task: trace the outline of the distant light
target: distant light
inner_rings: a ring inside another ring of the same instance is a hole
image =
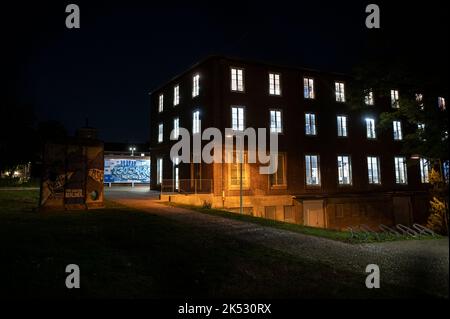
[[[420,155],[416,154],[412,154],[414,155],[411,155],[410,159],[416,160],[420,159]]]
[[[141,153],[141,157],[144,157],[146,155],[143,153]]]

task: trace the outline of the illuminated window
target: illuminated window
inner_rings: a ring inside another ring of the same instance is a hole
[[[163,123],[159,124],[158,129],[158,143],[164,142],[163,141],[163,124],[161,124]]]
[[[415,93],[416,101],[419,105],[421,111],[422,110],[424,109],[423,98],[423,94],[419,93],[417,93],[416,95]]]
[[[159,111],[160,113],[163,112],[164,96],[165,95],[161,94],[159,96],[158,113]]]
[[[345,102],[345,87],[343,82],[335,82],[335,93],[336,101],[339,102]]]
[[[195,134],[200,133],[200,112],[198,111],[194,111],[193,114],[193,120],[192,133]]]
[[[371,118],[366,118],[366,135],[368,139],[375,139],[376,137],[375,124],[375,120]]]
[[[200,76],[201,75],[197,74],[195,75],[194,75],[193,79],[192,96],[193,97],[195,97],[199,95],[200,86],[199,84]]]
[[[162,183],[163,175],[163,159],[161,158],[157,158],[157,163],[156,161],[157,166],[156,173],[156,182],[157,184],[161,184]]]
[[[347,137],[347,118],[348,117],[340,115],[342,116],[337,116],[337,135],[340,137]]]
[[[399,121],[393,121],[393,136],[394,140],[401,140],[403,139],[402,130],[401,122]]]
[[[391,107],[394,108],[399,108],[399,91],[397,90],[391,90],[390,97],[391,95]]]
[[[306,184],[312,186],[316,186],[320,185],[320,175],[319,160],[319,156],[317,155],[305,155]]]
[[[237,131],[244,131],[244,107],[238,106],[234,106],[233,105],[231,114],[232,116],[232,130]]]
[[[269,91],[270,95],[281,95],[280,76],[280,74],[270,73],[269,74]]]
[[[243,188],[248,189],[250,184],[249,177],[249,169],[248,164],[247,153],[243,153],[236,150],[233,154],[233,162],[228,165],[229,169],[228,171],[229,175],[229,188],[235,190],[240,189],[241,177],[241,167],[242,169],[242,182]]]
[[[374,100],[373,93],[370,89],[370,92],[369,90],[365,96],[365,103],[366,105],[370,105],[370,106],[374,105]]]
[[[431,166],[429,160],[425,158],[420,158],[419,162],[420,164],[420,168],[421,182],[424,183],[429,183],[429,174],[431,170]]]
[[[274,174],[270,175],[270,185],[271,187],[276,186],[285,186],[286,184],[286,157],[284,153],[278,153],[278,161],[277,170]]]
[[[308,135],[315,135],[317,134],[316,127],[316,119],[315,114],[311,113],[306,113],[305,116],[305,134]]]
[[[446,107],[445,98],[441,97],[438,97],[438,107],[442,110],[446,110]]]
[[[313,99],[315,98],[314,85],[314,79],[305,77],[304,80],[304,98],[307,99]]]
[[[404,157],[396,157],[394,158],[395,166],[395,171],[396,183],[399,184],[407,184],[407,171],[406,158]]]
[[[270,131],[273,133],[282,133],[282,114],[281,110],[271,110],[270,113]]]
[[[176,85],[174,88],[174,98],[173,102],[174,106],[177,106],[179,103],[179,85]]]
[[[368,173],[368,178],[369,184],[381,184],[380,169],[379,157],[367,157]]]
[[[340,155],[341,156],[337,156],[338,170],[338,179],[339,185],[350,185],[352,184],[351,165],[351,160],[350,156]]]
[[[243,92],[244,90],[243,70],[244,69],[232,68],[231,71],[231,89],[232,91],[236,91]]]
[[[178,139],[179,135],[179,118],[174,118],[173,123],[173,134],[172,138],[174,139]]]

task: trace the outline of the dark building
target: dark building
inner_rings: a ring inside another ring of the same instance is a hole
[[[202,164],[172,162],[169,153],[174,142],[168,138],[173,127],[184,127],[191,132],[197,130],[197,119],[201,119],[201,129],[216,127],[224,133],[226,127],[241,130],[248,127],[266,128],[279,133],[279,165],[276,175],[259,175],[259,164],[244,164],[242,168],[243,206],[246,214],[319,227],[342,229],[348,226],[364,224],[371,226],[383,224],[422,222],[427,214],[426,196],[429,166],[425,159],[412,160],[408,154],[401,154],[405,126],[400,122],[393,123],[392,131],[377,131],[376,127],[380,114],[398,106],[400,90],[394,87],[384,97],[368,94],[365,102],[369,107],[357,110],[348,106],[347,101],[351,78],[345,74],[327,73],[314,70],[287,67],[229,58],[213,56],[205,59],[151,93],[151,187],[162,190],[162,196],[170,196],[171,201],[200,205],[206,202],[215,207],[236,211],[240,208],[240,165],[224,163]]]

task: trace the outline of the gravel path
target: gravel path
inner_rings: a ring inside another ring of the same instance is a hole
[[[262,245],[294,255],[309,259],[313,262],[318,260],[332,265],[337,269],[345,269],[364,274],[367,264],[376,264],[380,267],[381,277],[381,284],[385,281],[439,295],[448,297],[449,263],[449,245],[448,238],[435,240],[414,240],[366,244],[349,244],[318,237],[301,234],[266,226],[205,214],[182,208],[166,206],[157,200],[157,193],[150,192],[145,188],[138,188],[133,190],[118,188],[113,188],[106,191],[106,197],[111,200],[130,207],[175,220],[212,232],[223,234],[246,241]]]

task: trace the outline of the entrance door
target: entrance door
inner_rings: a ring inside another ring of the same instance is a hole
[[[323,201],[321,200],[313,200],[309,201],[303,201],[304,223],[305,225],[313,227],[323,228],[325,227],[325,223],[323,205]]]

